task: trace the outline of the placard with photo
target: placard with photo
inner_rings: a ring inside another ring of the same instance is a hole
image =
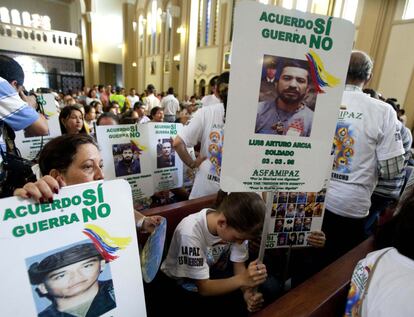
[[[332,165],[331,149],[354,36],[354,27],[351,22],[342,19],[287,9],[271,5],[265,5],[252,1],[242,1],[237,3],[235,10],[234,33],[232,44],[232,60],[226,114],[225,137],[220,185],[224,191],[317,192],[323,187]]]
[[[44,115],[47,120],[49,131],[48,135],[42,136],[29,136],[24,130],[18,131],[16,133],[15,143],[21,154],[25,159],[32,160],[37,157],[38,154],[45,144],[54,138],[61,135],[61,131],[59,123],[59,114],[54,95],[52,94],[43,94],[38,96],[37,100],[40,104],[44,111]]]
[[[151,146],[149,135],[149,128],[145,125],[134,125],[97,126],[96,133],[104,165],[104,171],[105,179],[108,180],[119,178],[123,178],[129,182],[131,186],[134,200],[135,203],[146,197],[150,197],[154,192],[153,172],[154,172],[153,156],[150,148]]]
[[[129,184],[124,180],[100,181],[60,188],[59,194],[54,195],[53,202],[39,204],[30,199],[23,199],[15,197],[0,200],[2,219],[0,223],[0,246],[4,255],[0,264],[2,302],[7,304],[0,306],[0,316],[31,317],[74,315],[81,310],[85,316],[146,316],[146,310],[131,192]]]
[[[325,207],[325,203],[326,188],[318,192],[279,192],[274,195],[273,200],[273,208],[276,212],[272,212],[268,226],[268,230],[266,248],[291,247],[304,247],[309,246],[306,239],[312,231],[320,231],[322,226]]]

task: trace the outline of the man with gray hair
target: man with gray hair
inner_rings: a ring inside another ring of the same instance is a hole
[[[334,138],[333,150],[334,162],[325,202],[326,208],[322,230],[326,235],[326,264],[337,258],[364,240],[364,222],[369,210],[371,202],[370,198],[380,175],[383,179],[391,179],[400,173],[403,167],[404,159],[404,149],[401,139],[400,128],[395,111],[388,104],[364,94],[362,90],[372,76],[373,62],[367,54],[361,51],[353,51],[351,57],[346,80],[345,90],[343,96]]]

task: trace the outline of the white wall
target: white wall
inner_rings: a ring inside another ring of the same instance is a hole
[[[410,19],[410,22],[402,22],[393,25],[388,44],[378,89],[385,97],[395,97],[402,104],[406,97],[414,66],[414,43],[413,39],[414,29],[414,21]]]
[[[102,62],[118,64],[122,64],[122,51],[123,35],[122,1],[118,0],[100,0],[95,2],[95,12],[92,13],[92,35],[93,39],[94,53],[99,54],[99,61]]]

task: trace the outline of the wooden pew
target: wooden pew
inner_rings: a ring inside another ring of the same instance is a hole
[[[373,243],[372,238],[368,239],[336,261],[300,285],[290,291],[257,313],[251,315],[251,317],[319,317],[342,316],[344,311],[349,284],[354,267],[359,260],[365,257],[365,255],[373,250]],[[212,207],[216,199],[216,194],[209,196],[150,209],[143,211],[145,216],[158,215],[167,218],[166,251],[175,229],[181,219],[188,215],[199,211],[204,208]],[[164,288],[164,281],[158,278],[160,274],[159,273],[153,283],[145,284],[146,299],[148,316],[159,316],[153,309],[159,304],[159,296],[162,296]]]
[[[216,193],[211,195],[191,200],[176,203],[172,204],[149,209],[142,211],[145,216],[150,216],[157,215],[165,217],[167,220],[167,225],[166,242],[170,242],[173,234],[176,227],[183,218],[190,214],[195,213],[205,208],[209,208],[213,206],[216,200]]]
[[[260,311],[252,315],[252,317],[320,317],[343,316],[350,281],[354,267],[359,260],[365,257],[367,253],[373,251],[373,239],[369,238],[324,269],[316,274],[269,305]]]

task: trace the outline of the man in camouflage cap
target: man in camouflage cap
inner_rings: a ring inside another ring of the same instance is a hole
[[[65,317],[72,317],[79,316],[86,317],[99,316],[111,310],[116,307],[115,299],[112,280],[98,281],[98,277],[105,267],[105,261],[92,243],[81,243],[48,256],[39,262],[32,263],[28,271],[30,281],[32,285],[37,285],[36,291],[42,297],[46,297],[53,302],[51,305],[37,315],[40,317],[50,317],[54,316]]]

